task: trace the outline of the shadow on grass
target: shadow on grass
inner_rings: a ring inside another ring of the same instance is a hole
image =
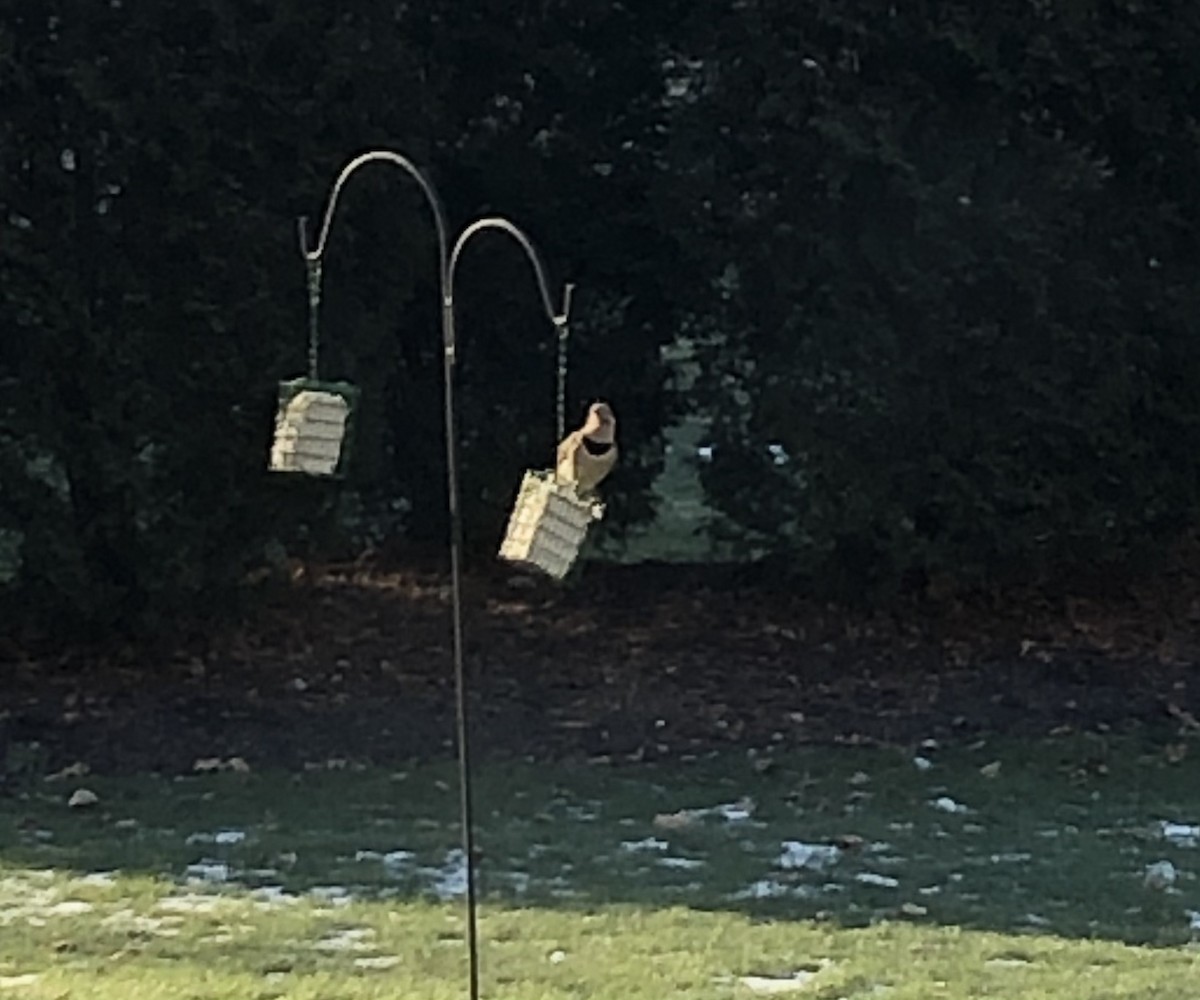
[[[764,921],[816,920],[853,928],[887,920],[1172,947],[1190,940],[1189,910],[1200,910],[1199,848],[1187,831],[1161,825],[1200,823],[1200,776],[1195,760],[1143,733],[980,743],[964,748],[919,747],[920,759],[895,751],[842,748],[790,752],[774,758],[716,755],[689,763],[612,766],[488,764],[476,778],[481,902],[585,911],[612,904],[739,912]],[[348,898],[454,898],[461,888],[455,776],[451,764],[415,763],[406,770],[354,769],[95,779],[79,776],[37,782],[0,802],[0,863],[7,867],[154,876],[214,890],[240,887]],[[67,799],[81,787],[96,794],[96,804],[71,809]]]

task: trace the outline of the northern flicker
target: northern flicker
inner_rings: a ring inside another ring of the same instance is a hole
[[[597,486],[612,470],[619,455],[615,437],[616,419],[611,408],[607,403],[600,401],[590,405],[584,425],[564,438],[557,448],[556,476],[560,482],[572,483],[581,497],[593,494]]]

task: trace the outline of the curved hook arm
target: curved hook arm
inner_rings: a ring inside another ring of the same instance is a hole
[[[458,261],[466,245],[475,234],[487,229],[496,229],[508,233],[521,245],[533,268],[544,311],[554,326],[558,328],[565,327],[568,321],[574,285],[565,283],[561,311],[556,311],[550,295],[549,286],[544,266],[531,240],[517,225],[502,217],[487,217],[478,220],[466,227],[458,237],[451,252],[446,269],[444,289],[444,308],[450,311],[453,307],[454,278]],[[453,325],[449,324],[446,328],[448,334],[447,349],[452,352],[454,348]]]
[[[306,229],[307,218],[301,217],[298,224],[301,253],[307,262],[318,262],[323,257],[336,205],[342,189],[349,178],[358,168],[370,162],[383,161],[400,167],[416,180],[433,211],[438,241],[439,271],[444,293],[446,285],[448,254],[448,229],[442,204],[433,186],[413,163],[401,154],[388,150],[375,150],[363,154],[350,161],[343,169],[335,181],[327,204],[315,249],[309,250]]]

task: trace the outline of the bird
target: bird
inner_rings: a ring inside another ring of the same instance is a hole
[[[589,407],[586,419],[582,426],[565,437],[557,449],[556,477],[559,482],[573,485],[580,496],[595,495],[597,485],[612,471],[619,453],[616,441],[616,419],[610,404],[598,400]]]

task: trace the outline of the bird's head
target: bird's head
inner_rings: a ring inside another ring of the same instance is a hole
[[[609,404],[603,401],[595,401],[589,408],[583,431],[590,436],[602,436],[609,441],[615,431],[616,419],[613,411]]]

